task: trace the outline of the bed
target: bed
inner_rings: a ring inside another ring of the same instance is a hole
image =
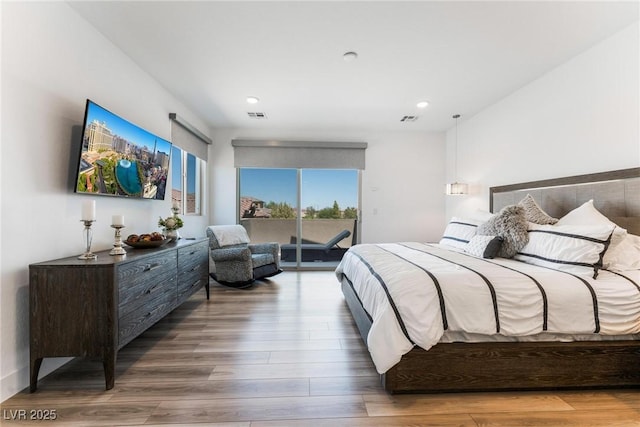
[[[637,255],[621,245],[622,238],[626,244],[640,234],[640,168],[613,171],[490,188],[490,208],[494,215],[475,219],[478,231],[526,199],[533,199],[542,213],[560,220],[556,225],[527,223],[528,244],[518,249],[516,259],[488,258],[467,252],[469,237],[452,246],[445,239],[449,227],[461,227],[452,218],[440,243],[406,242],[358,245],[349,249],[336,271],[347,304],[363,339],[368,347],[385,389],[390,393],[631,387],[640,387],[640,265],[640,256],[633,259],[633,267],[615,268],[615,256]],[[572,235],[595,233],[595,226],[571,223],[584,218],[585,206],[602,214],[619,226],[600,230],[601,237],[575,239],[600,254],[597,261],[576,262],[575,256],[584,257],[582,245],[563,252],[568,258],[559,266],[556,260],[535,251],[558,251],[548,239],[564,239],[570,234],[556,230],[572,230]]]

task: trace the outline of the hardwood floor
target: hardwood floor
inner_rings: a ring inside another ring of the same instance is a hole
[[[463,427],[496,426],[640,426],[640,390],[444,394],[391,396],[382,391],[377,375],[344,302],[333,272],[285,272],[269,281],[259,282],[250,290],[235,290],[212,284],[211,301],[206,301],[203,290],[118,353],[116,387],[106,392],[101,362],[76,359],[40,381],[38,391],[32,394],[26,390],[2,403],[0,424],[82,426],[158,425],[259,427],[274,426],[452,426]],[[54,421],[30,419],[48,414],[56,416]]]

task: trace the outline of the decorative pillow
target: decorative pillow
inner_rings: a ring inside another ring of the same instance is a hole
[[[609,252],[614,252],[616,247],[623,241],[627,234],[627,230],[616,225],[594,207],[592,199],[569,212],[558,221],[556,225],[605,225],[615,227],[611,241],[608,249],[604,256],[603,265],[605,268],[609,268],[613,261],[610,259]]]
[[[527,221],[534,223],[543,225],[546,224],[554,224],[558,222],[558,219],[550,216],[541,208],[530,194],[528,194],[517,204],[524,208],[524,214]]]
[[[619,271],[640,270],[640,236],[631,234],[627,234],[625,238],[613,249],[609,248],[605,254],[605,267],[610,270]],[[608,266],[606,262],[608,258],[609,264]]]
[[[499,236],[503,238],[503,242],[497,256],[507,258],[512,258],[519,250],[525,246],[528,241],[528,223],[524,215],[524,208],[517,205],[511,205],[503,208],[500,212],[478,227],[477,234]]]
[[[476,220],[459,218],[457,217],[452,217],[444,232],[443,236],[439,243],[445,245],[463,249],[476,233],[478,226],[481,222]]]
[[[607,225],[585,226],[561,225],[541,225],[529,223],[529,241],[518,253],[514,258],[528,263],[565,271],[577,274],[592,274],[595,279],[598,271],[602,266],[603,255],[609,245],[614,226]]]
[[[474,235],[471,239],[468,244],[464,247],[464,251],[474,256],[490,259],[495,258],[501,247],[503,242],[503,238],[499,236]]]

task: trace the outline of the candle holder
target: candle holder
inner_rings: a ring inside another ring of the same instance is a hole
[[[113,248],[109,253],[109,255],[126,255],[126,251],[122,246],[121,229],[125,227],[122,225],[111,225],[111,227],[115,229],[115,239],[114,243]]]
[[[92,232],[91,227],[94,220],[81,220],[84,224],[84,235],[85,239],[86,247],[85,253],[79,256],[78,255],[78,259],[87,260],[92,260],[97,259],[97,255],[93,254],[91,251],[92,236]]]

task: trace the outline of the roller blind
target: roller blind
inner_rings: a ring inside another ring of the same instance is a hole
[[[188,130],[175,121],[171,119],[171,142],[183,150],[188,152],[203,160],[208,160],[208,144],[203,141]]]
[[[312,168],[335,169],[365,169],[365,151],[367,147],[367,142],[333,142],[311,141],[285,141],[263,140],[231,140],[234,148],[234,164],[236,168],[247,167],[274,168]]]

